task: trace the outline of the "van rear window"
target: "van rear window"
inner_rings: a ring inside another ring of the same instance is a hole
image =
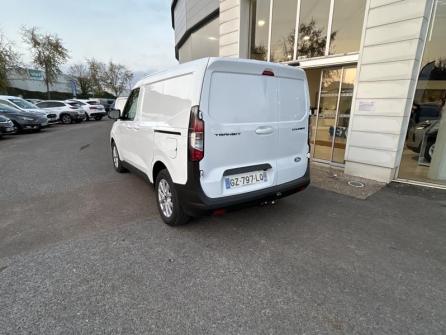
[[[259,122],[292,121],[300,120],[306,115],[306,100],[304,82],[303,80],[255,75],[216,72],[212,74],[209,101],[209,113],[212,118],[219,122],[226,123],[248,123]]]
[[[211,80],[209,102],[209,115],[218,122],[229,123],[271,122],[276,120],[274,113],[273,103],[275,87],[274,78],[265,76],[230,73],[213,72]]]
[[[280,121],[297,121],[302,119],[306,114],[306,101],[304,81],[302,80],[283,78],[278,78],[279,84],[279,99],[280,103],[279,108]]]

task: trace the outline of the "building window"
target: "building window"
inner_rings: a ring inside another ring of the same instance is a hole
[[[260,60],[267,60],[268,44],[269,29],[270,17],[270,0],[254,0],[251,4],[251,37],[250,58]]]
[[[254,59],[281,62],[325,56],[332,54],[343,54],[359,51],[366,0],[251,0],[251,22],[250,57]],[[296,26],[298,30],[296,35]]]
[[[272,17],[271,40],[271,49],[270,60],[274,62],[293,61],[294,52],[295,30],[296,22],[297,0],[281,0],[279,1],[274,1],[273,8]]]
[[[219,56],[219,20],[220,19],[216,18],[205,25],[196,31],[192,33],[183,45],[179,49],[179,59],[180,63],[182,63],[201,58],[206,57]]]
[[[406,136],[406,140],[399,170],[399,178],[431,182],[446,185],[446,43],[446,2],[437,0],[434,4],[434,9],[428,34],[414,98]]]
[[[297,49],[297,53],[298,59],[308,58],[322,56],[325,54],[330,7],[331,0],[302,0],[301,2],[299,28],[299,33]]]
[[[349,0],[336,0],[334,3],[334,11],[331,31],[330,50],[330,54],[338,54],[356,52],[359,50],[366,2],[365,0],[359,0],[355,1]]]

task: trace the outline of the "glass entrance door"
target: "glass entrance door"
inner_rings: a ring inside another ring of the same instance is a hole
[[[344,160],[350,114],[355,76],[356,76],[356,67],[342,67],[340,68],[323,69],[321,73],[321,80],[318,107],[316,112],[315,129],[316,127],[313,145],[313,159],[344,164]]]

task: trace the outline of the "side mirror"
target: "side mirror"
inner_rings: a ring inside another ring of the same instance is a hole
[[[110,119],[117,120],[120,118],[120,110],[116,109],[112,109],[108,112],[108,116]]]

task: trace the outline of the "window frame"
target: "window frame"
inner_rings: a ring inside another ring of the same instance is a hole
[[[311,59],[316,59],[321,57],[336,56],[343,56],[351,54],[358,54],[360,51],[360,45],[358,46],[358,50],[353,52],[345,53],[334,54],[330,54],[331,39],[331,35],[333,27],[333,21],[335,5],[336,0],[330,0],[328,20],[327,23],[327,32],[326,43],[324,53],[322,56],[307,58],[304,60]],[[297,0],[297,7],[296,20],[294,42],[293,58],[289,61],[281,62],[279,63],[290,63],[294,62],[299,61],[297,53],[297,50],[299,34],[300,17],[302,1],[312,1],[310,0]],[[271,61],[271,46],[272,24],[273,10],[275,1],[282,1],[280,0],[270,0],[269,18],[268,19],[269,26],[267,48],[267,57],[266,61]],[[252,11],[252,1],[249,7],[249,17],[250,21],[249,30],[249,35],[248,42],[251,47],[252,31],[252,22],[253,18]],[[364,14],[362,25],[364,25],[365,12]]]
[[[135,115],[131,118],[128,117],[128,114],[132,104],[134,103],[134,95],[138,94],[137,95],[136,99],[136,103],[138,103],[140,96],[140,87],[133,89],[129,96],[123,109],[123,111],[120,119],[124,121],[132,121],[134,120],[136,116],[137,110],[135,111]],[[138,106],[137,104],[137,106],[136,109]]]

